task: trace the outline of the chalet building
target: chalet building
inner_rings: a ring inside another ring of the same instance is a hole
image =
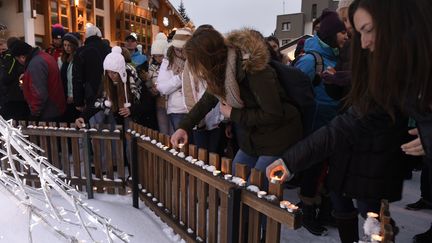
[[[132,33],[136,34],[139,43],[143,45],[143,50],[148,50],[155,35],[160,32],[167,34],[173,29],[182,27],[187,24],[181,17],[174,6],[167,0],[61,0],[0,0],[0,25],[7,27],[8,35],[24,38],[29,42],[33,42],[42,47],[48,47],[51,42],[51,25],[58,23],[62,24],[68,32],[79,32],[84,36],[86,23],[92,23],[99,27],[104,38],[109,40],[112,45],[122,45],[125,37]]]

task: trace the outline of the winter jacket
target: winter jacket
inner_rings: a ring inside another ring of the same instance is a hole
[[[24,97],[21,89],[19,85],[19,79],[20,75],[24,72],[24,67],[11,55],[9,50],[3,55],[2,62],[3,68],[2,75],[0,82],[1,88],[1,98],[2,104],[10,102],[20,102],[24,101]]]
[[[175,76],[172,70],[168,70],[169,61],[165,58],[162,62],[157,80],[157,88],[159,92],[163,95],[167,95],[168,97],[167,110],[167,114],[180,114],[188,112],[185,104],[181,87],[182,87],[182,79],[181,74]]]
[[[73,89],[72,85],[73,75],[72,73],[73,69],[73,62],[69,62],[61,63],[63,62],[58,62],[60,70],[61,78],[62,79],[65,96],[66,97],[73,97]]]
[[[236,77],[240,90],[240,96],[245,106],[242,109],[232,108],[230,119],[236,123],[236,126],[239,130],[239,145],[241,149],[249,155],[253,156],[272,155],[278,155],[301,138],[302,134],[302,127],[300,114],[295,107],[288,102],[288,98],[280,84],[274,70],[268,65],[269,55],[266,44],[262,40],[257,40],[252,31],[246,29],[233,32],[227,37],[228,44],[237,49],[237,68]],[[196,124],[218,103],[218,99],[207,91],[187,115],[180,124],[180,128],[189,130]],[[243,60],[241,52],[246,53],[254,53],[247,59]]]
[[[92,105],[95,101],[103,73],[103,61],[108,53],[110,52],[109,47],[103,43],[100,37],[96,36],[91,36],[85,40],[85,45],[77,49],[73,60],[72,81],[74,102],[76,106]]]
[[[135,51],[131,56],[131,58],[132,62],[135,67],[139,67],[139,66],[144,64],[147,60],[147,57],[146,56],[142,54],[137,51]]]
[[[294,173],[304,170],[328,157],[330,162],[328,180],[329,186],[332,191],[354,198],[365,199],[379,199],[400,200],[402,191],[403,180],[407,167],[400,146],[406,142],[405,138],[408,131],[408,119],[398,113],[394,123],[389,115],[381,111],[374,111],[365,116],[361,116],[351,107],[347,112],[334,118],[329,124],[321,128],[308,137],[286,151],[282,157],[290,171]]]
[[[320,40],[318,36],[315,36],[306,40],[304,48],[305,52],[312,51],[316,52],[320,54],[323,60],[323,64],[324,68],[330,67],[334,68],[336,66],[338,59],[338,53],[337,49],[332,48]],[[308,75],[311,81],[314,79],[316,72],[315,60],[312,54],[304,54],[294,65]],[[323,81],[320,84],[314,87],[315,97],[316,102],[319,104],[334,106],[338,106],[340,103],[327,95]]]
[[[48,54],[35,48],[27,58],[25,70],[23,78],[23,90],[24,96],[30,108],[32,118],[38,120],[50,121],[61,116],[64,112],[66,108],[66,101],[63,90],[63,85],[61,81],[58,66],[56,60]]]

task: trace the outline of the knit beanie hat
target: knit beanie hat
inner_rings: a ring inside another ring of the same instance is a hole
[[[21,40],[16,40],[18,41],[13,42],[11,48],[10,48],[12,56],[16,57],[19,56],[23,55],[26,56],[31,53],[33,49],[32,46]]]
[[[53,39],[62,39],[65,34],[65,31],[62,25],[60,24],[56,24],[52,25],[52,30],[51,34]]]
[[[172,44],[175,48],[183,48],[183,47],[186,43],[192,36],[193,33],[192,32],[189,28],[180,28],[182,29],[178,29],[173,37]]]
[[[166,53],[167,48],[168,44],[167,38],[163,32],[157,34],[155,39],[151,47],[151,55],[165,55]]]
[[[337,13],[336,12],[331,10],[325,9],[322,13],[321,18],[320,27],[317,33],[319,38],[324,41],[335,37],[337,33],[341,32],[346,30],[344,23],[341,21]]]
[[[113,71],[119,73],[120,76],[123,83],[126,83],[127,76],[126,69],[126,63],[124,58],[122,54],[122,49],[118,46],[114,46],[111,51],[111,53],[106,56],[104,60],[103,65],[105,71],[108,70]]]
[[[63,37],[63,41],[65,41],[65,40],[73,44],[77,47],[79,46],[80,42],[80,37],[79,33],[75,32],[71,33],[66,33]]]
[[[92,36],[95,36],[102,37],[102,34],[99,28],[96,26],[90,23],[86,24],[86,30],[85,37],[88,38]]]
[[[353,1],[354,0],[340,0],[338,4],[338,6],[337,11],[341,10],[339,9],[348,8],[350,6]]]

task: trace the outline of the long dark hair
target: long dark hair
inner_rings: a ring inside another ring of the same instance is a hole
[[[185,48],[186,57],[190,66],[191,71],[194,76],[204,79],[207,83],[210,92],[221,97],[225,97],[225,76],[227,61],[227,56],[228,48],[222,35],[217,30],[207,28],[209,29],[196,30],[191,39],[186,43]]]
[[[397,109],[404,111],[404,104],[408,98],[413,96],[417,98],[416,109],[421,112],[431,111],[432,97],[432,24],[432,1],[428,0],[405,1],[401,0],[355,0],[348,11],[351,24],[355,27],[353,20],[354,13],[360,8],[365,10],[371,15],[376,33],[374,51],[370,52],[361,48],[361,36],[357,30],[353,29],[354,34],[352,40],[352,88],[348,100],[350,104],[356,106],[364,114],[378,106],[382,108],[393,117]]]

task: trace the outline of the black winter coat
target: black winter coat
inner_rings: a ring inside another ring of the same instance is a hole
[[[0,84],[1,88],[0,89],[1,95],[0,99],[2,104],[10,102],[25,102],[22,90],[19,85],[19,79],[20,75],[24,73],[24,66],[19,63],[11,54],[8,49],[4,55],[3,54],[2,61],[2,74],[0,80]]]
[[[103,43],[100,37],[92,36],[85,40],[85,45],[77,50],[74,57],[72,76],[74,102],[76,106],[92,105],[97,97],[99,86],[100,86],[103,73],[103,62],[105,58],[110,52],[109,47]]]
[[[399,200],[401,196],[404,176],[406,172],[407,165],[400,147],[403,143],[407,142],[405,138],[408,131],[408,120],[400,115],[396,116],[395,123],[386,113],[378,111],[362,117],[351,108],[345,113],[334,118],[328,125],[321,128],[308,137],[289,149],[283,156],[284,161],[291,172],[297,172],[307,168],[314,164],[319,162],[328,157],[330,162],[328,179],[330,190],[349,197],[363,199],[387,199],[392,201]]]

